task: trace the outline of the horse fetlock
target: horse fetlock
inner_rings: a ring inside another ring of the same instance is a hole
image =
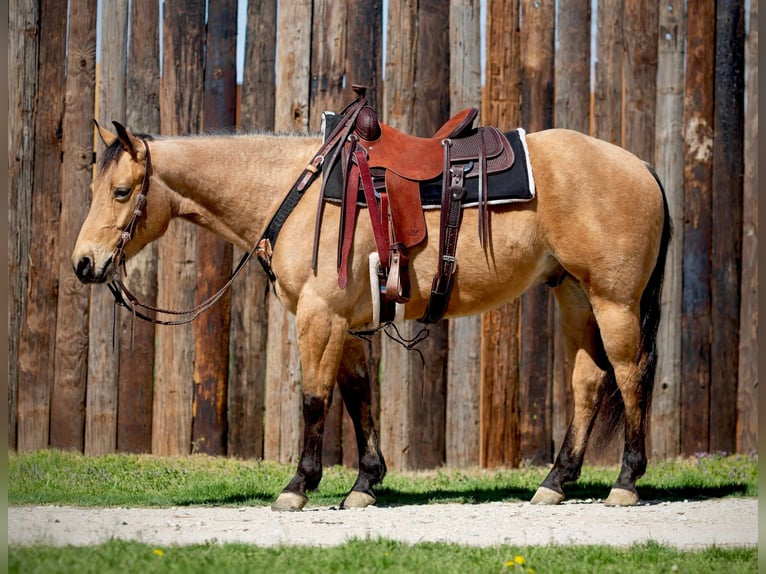
[[[565,496],[562,492],[557,491],[544,486],[540,486],[531,500],[531,504],[554,505],[561,503],[564,500]]]
[[[608,497],[604,502],[605,506],[633,506],[637,505],[639,501],[639,497],[636,491],[627,489],[614,487],[612,488]]]
[[[376,498],[372,495],[368,493],[354,490],[352,490],[347,496],[341,504],[341,508],[365,508],[376,503]]]
[[[274,502],[270,508],[274,511],[299,511],[303,509],[309,500],[306,496],[291,492],[282,492]]]

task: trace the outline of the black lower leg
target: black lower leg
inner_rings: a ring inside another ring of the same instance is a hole
[[[346,371],[345,376],[339,377],[339,384],[345,406],[354,426],[359,462],[359,472],[352,490],[362,492],[374,497],[373,487],[382,481],[387,471],[385,462],[380,448],[372,414],[372,401],[369,380],[366,375],[362,378],[352,377]]]
[[[326,399],[308,395],[304,395],[303,404],[304,429],[303,440],[303,448],[296,473],[283,491],[306,496],[306,492],[317,488],[322,478],[322,450],[324,421],[331,398],[331,395]]]
[[[563,494],[563,484],[577,480],[580,474],[584,457],[584,448],[575,449],[575,441],[573,437],[574,433],[571,426],[566,435],[553,467],[540,485]]]

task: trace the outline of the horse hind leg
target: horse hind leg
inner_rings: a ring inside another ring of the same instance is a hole
[[[602,345],[597,324],[589,302],[578,282],[569,276],[555,291],[561,313],[564,347],[569,368],[568,379],[572,382],[574,406],[573,415],[563,442],[552,468],[530,502],[534,504],[559,504],[565,497],[562,485],[576,480],[580,474],[585,453],[597,413],[604,398],[609,367]]]
[[[652,362],[654,360],[641,350],[641,320],[638,304],[631,306],[596,297],[592,297],[595,314],[601,331],[605,350],[614,370],[615,380],[621,396],[624,407],[624,446],[620,472],[605,502],[606,506],[629,506],[637,504],[639,500],[635,485],[637,480],[645,473],[647,462],[645,440],[653,374]]]
[[[344,351],[338,375],[338,383],[346,409],[353,423],[357,445],[359,470],[357,478],[351,490],[342,503],[341,508],[362,508],[375,503],[376,498],[372,488],[382,481],[386,473],[386,465],[380,447],[372,412],[372,398],[368,365],[362,341],[349,336],[344,347]]]

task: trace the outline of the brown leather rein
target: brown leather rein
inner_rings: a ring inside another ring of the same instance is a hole
[[[268,224],[260,239],[249,252],[245,253],[230,277],[218,291],[202,303],[189,310],[175,310],[165,309],[141,303],[133,293],[128,289],[123,280],[126,273],[125,266],[125,247],[133,237],[140,217],[144,214],[152,171],[151,155],[147,141],[142,139],[146,154],[145,169],[140,192],[136,198],[133,214],[121,233],[113,259],[114,273],[112,280],[107,285],[115,298],[115,305],[128,309],[135,318],[162,325],[180,325],[192,322],[202,313],[214,305],[230,287],[250,259],[255,254],[272,283],[277,280],[271,268],[271,260],[272,250],[282,226],[305,192],[315,180],[325,164],[328,171],[337,159],[339,149],[351,133],[360,110],[368,103],[362,88],[354,85],[358,97],[341,112],[345,117],[326,140],[300,175]],[[143,312],[180,317],[176,319],[162,320]]]

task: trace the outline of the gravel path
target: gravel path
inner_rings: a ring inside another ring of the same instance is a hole
[[[310,508],[298,513],[276,513],[265,507],[224,508],[220,507],[130,508],[86,509],[60,506],[10,507],[8,513],[8,544],[93,545],[115,538],[134,540],[160,546],[202,543],[209,541],[250,543],[262,546],[287,545],[338,545],[351,538],[387,538],[409,543],[428,541],[484,546],[492,545],[601,544],[624,546],[651,540],[685,549],[711,546],[756,546],[758,541],[758,500],[753,498],[741,499],[728,498],[697,501],[645,503],[630,508],[608,508],[599,501],[570,501],[554,507],[534,506],[528,503],[438,504],[339,510],[335,508]]]

